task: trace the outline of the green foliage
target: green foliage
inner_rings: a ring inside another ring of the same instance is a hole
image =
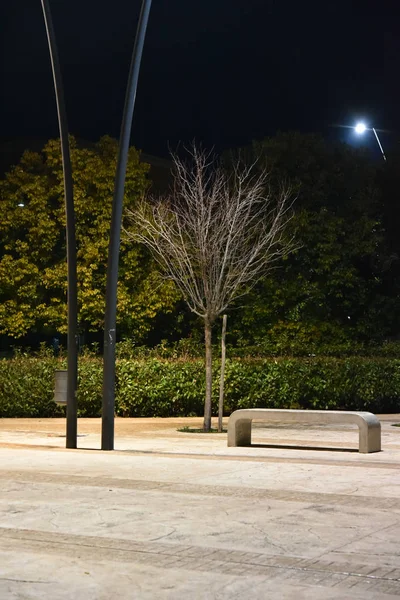
[[[135,417],[139,416],[148,417],[156,416],[164,417],[198,415],[202,414],[204,405],[205,381],[205,373],[201,362],[182,362],[178,361],[168,362],[154,359],[143,362],[131,360],[122,360],[117,362],[117,394],[116,399],[119,415]]]
[[[194,358],[201,358],[204,354],[204,345],[202,341],[191,338],[185,338],[169,344],[167,340],[161,340],[161,343],[151,348],[143,345],[139,346],[135,345],[134,340],[130,339],[122,340],[116,344],[116,354],[117,358],[134,359],[138,360],[147,358],[166,359],[177,359],[190,360]]]
[[[226,378],[226,409],[228,413],[237,408],[265,407],[270,408],[283,408],[363,410],[375,412],[387,412],[396,411],[400,405],[400,360],[353,358],[344,359],[323,358],[262,360],[258,361],[229,361],[227,365]]]
[[[371,162],[365,153],[345,145],[331,145],[319,136],[287,133],[257,142],[247,152],[251,161],[257,156],[260,168],[268,167],[272,191],[282,180],[290,182],[297,197],[289,235],[295,234],[300,247],[230,310],[228,330],[228,356],[328,356],[372,355],[399,356],[396,342],[382,346],[384,340],[400,337],[400,261],[398,184],[400,180],[399,158],[393,151],[385,164]],[[40,153],[26,152],[19,163],[0,183],[0,350],[7,350],[12,340],[28,334],[33,345],[41,337],[66,333],[66,280],[65,217],[60,147],[58,141],[50,141]],[[173,285],[160,277],[150,256],[144,248],[126,241],[123,236],[121,247],[117,318],[118,336],[123,339],[117,350],[119,358],[192,358],[201,356],[204,334],[198,323],[189,313]],[[117,141],[105,136],[96,144],[84,149],[71,138],[77,225],[80,334],[93,339],[103,326],[107,247],[116,158]],[[140,163],[138,151],[130,149],[124,206],[133,208],[148,186],[148,166]],[[214,342],[219,334],[215,326]]]
[[[231,312],[231,339],[240,345],[267,344],[277,353],[290,346],[309,348],[309,352],[323,352],[328,346],[345,347],[370,340],[381,341],[398,330],[399,297],[390,283],[390,270],[396,258],[390,254],[385,237],[384,220],[382,209],[382,188],[379,169],[364,153],[343,145],[334,146],[327,143],[319,135],[283,134],[255,143],[249,154],[249,160],[259,157],[260,168],[269,167],[272,187],[284,179],[290,181],[296,194],[295,215],[291,223],[291,231],[299,245],[298,251],[290,255],[284,263],[254,289],[244,308]]]
[[[33,358],[20,355],[10,360],[0,360],[0,417],[47,417],[62,416],[63,410],[53,402],[54,378],[54,370],[60,368],[61,363],[55,359],[47,358]]]
[[[77,397],[78,417],[97,417],[101,416],[102,406],[102,384],[103,380],[102,361],[97,358],[90,357],[79,360],[78,377],[78,392]]]
[[[400,412],[400,359],[351,357],[343,359],[314,358],[259,359],[227,359],[226,368],[224,414],[230,414],[234,409],[251,407],[365,410],[375,412]],[[203,412],[205,381],[203,360],[190,361],[153,359],[144,360],[120,359],[117,363],[116,412],[119,416],[154,417],[200,416]],[[65,414],[65,409],[53,404],[54,369],[65,368],[65,361],[49,357],[35,358],[20,355],[10,360],[0,360],[0,417],[53,417]],[[78,413],[80,417],[98,417],[101,413],[102,360],[92,357],[81,358],[79,372]],[[219,363],[214,364],[214,392],[218,391]],[[213,406],[213,414],[217,413],[217,401]]]
[[[10,171],[0,183],[0,334],[18,338],[32,331],[65,333],[67,324],[65,218],[62,166],[59,141],[53,140],[48,142],[41,153],[25,152],[19,164]],[[76,224],[79,316],[81,331],[98,331],[103,325],[105,302],[105,286],[109,231],[118,142],[107,136],[89,148],[81,148],[71,137],[71,155],[73,175]],[[159,315],[171,313],[177,299],[175,288],[160,278],[146,250],[122,239],[121,245],[118,296],[118,324],[120,332],[127,330],[138,339],[144,338]],[[125,207],[133,207],[148,187],[148,165],[140,162],[139,152],[132,147],[129,152],[124,201]]]

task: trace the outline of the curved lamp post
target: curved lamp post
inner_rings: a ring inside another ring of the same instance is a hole
[[[114,450],[114,421],[115,399],[115,359],[116,325],[117,292],[120,238],[122,219],[123,199],[131,129],[142,53],[152,0],[143,0],[135,41],[128,80],[119,144],[112,210],[107,273],[106,292],[106,303],[104,333],[103,393],[102,412],[102,431],[101,450]]]
[[[78,326],[77,287],[77,272],[76,249],[75,222],[72,175],[66,111],[61,73],[54,29],[48,0],[41,0],[47,35],[52,68],[57,107],[62,159],[66,216],[67,260],[68,281],[67,287],[68,325],[67,358],[67,401],[66,448],[77,448],[77,411],[76,392],[77,388],[78,342],[77,330]]]
[[[386,157],[381,143],[375,128],[367,128],[367,126],[362,122],[360,122],[356,124],[354,128],[355,132],[359,135],[363,135],[366,131],[372,131],[374,134],[384,160],[386,161]]]

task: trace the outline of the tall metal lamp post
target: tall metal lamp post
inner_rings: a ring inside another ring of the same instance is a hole
[[[372,131],[374,134],[380,150],[385,161],[387,160],[381,143],[376,130],[375,128],[369,128],[362,122],[360,122],[356,124],[354,128],[355,132],[359,135],[363,135],[366,131]]]
[[[114,192],[110,233],[106,290],[106,302],[104,336],[103,393],[102,412],[102,429],[101,450],[114,450],[114,421],[115,399],[115,359],[116,325],[117,293],[120,237],[122,218],[124,189],[132,122],[143,47],[152,0],[143,0],[132,57],[128,81],[120,136]]]
[[[77,402],[76,398],[78,369],[78,318],[77,295],[77,270],[75,224],[72,175],[66,111],[61,72],[54,29],[48,0],[41,0],[47,35],[52,68],[57,107],[62,159],[66,216],[67,260],[67,298],[68,312],[67,371],[67,389],[66,448],[77,448]]]

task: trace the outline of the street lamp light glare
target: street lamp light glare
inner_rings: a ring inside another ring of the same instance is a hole
[[[356,133],[361,135],[362,134],[365,132],[367,128],[365,124],[360,122],[356,124],[355,128],[354,128]]]
[[[375,137],[382,155],[383,158],[386,162],[386,157],[380,140],[377,132],[375,128],[374,127],[370,128],[368,128],[363,122],[359,122],[355,124],[354,128],[355,134],[356,132],[359,136],[363,134],[367,131],[372,131]]]

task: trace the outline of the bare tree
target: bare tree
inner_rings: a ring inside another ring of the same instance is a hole
[[[209,431],[211,427],[212,371],[212,356],[211,335],[214,322],[234,300],[248,292],[266,272],[275,266],[278,260],[292,249],[294,243],[285,236],[286,226],[290,218],[291,198],[290,190],[284,186],[276,193],[272,194],[269,189],[267,172],[256,173],[253,165],[249,167],[237,163],[229,175],[222,169],[213,155],[194,146],[189,152],[189,160],[185,161],[174,155],[174,184],[169,196],[156,200],[143,200],[136,210],[129,211],[128,220],[133,226],[131,231],[125,230],[128,236],[146,245],[151,251],[166,277],[173,280],[183,295],[190,309],[204,320],[206,367],[206,390],[204,412],[204,430]]]

